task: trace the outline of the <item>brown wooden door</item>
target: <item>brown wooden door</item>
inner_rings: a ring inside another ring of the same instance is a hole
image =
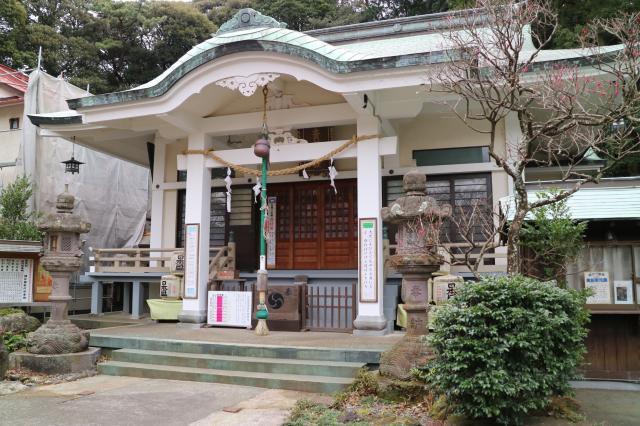
[[[277,197],[276,232],[276,269],[357,269],[357,230],[356,181],[336,181],[337,195],[327,181],[296,183],[269,186],[269,195]]]

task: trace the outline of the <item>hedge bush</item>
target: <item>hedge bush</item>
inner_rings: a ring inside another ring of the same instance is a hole
[[[435,359],[422,369],[417,375],[430,384],[433,392],[445,398],[449,412],[469,419],[488,420],[503,424],[520,424],[528,413],[546,408],[552,396],[570,394],[569,380],[573,378],[585,352],[584,342],[589,315],[585,307],[586,293],[559,288],[555,285],[520,276],[492,277],[464,286],[448,304],[440,308],[434,318],[434,330],[430,335],[429,340],[437,355]]]

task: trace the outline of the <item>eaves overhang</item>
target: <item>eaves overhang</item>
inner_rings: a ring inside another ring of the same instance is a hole
[[[336,60],[314,50],[282,42],[262,40],[244,40],[236,42],[219,45],[193,56],[174,69],[154,85],[125,91],[68,100],[68,106],[72,109],[84,108],[136,101],[148,98],[154,98],[164,95],[177,82],[188,73],[199,67],[226,56],[240,53],[259,52],[281,54],[299,58],[313,63],[325,71],[335,74],[347,74],[368,71],[396,69],[435,64],[450,60],[451,52],[445,50],[387,57],[360,59],[345,61]]]
[[[78,124],[82,124],[82,115],[77,115],[57,116],[42,114],[27,114],[28,117],[33,125],[37,126],[46,125],[61,125]]]

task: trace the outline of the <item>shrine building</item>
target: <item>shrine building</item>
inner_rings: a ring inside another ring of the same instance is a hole
[[[68,100],[69,111],[30,116],[43,135],[61,136],[82,145],[152,169],[150,254],[153,261],[143,265],[138,257],[129,262],[116,260],[100,270],[97,256],[93,277],[125,281],[128,272],[135,286],[126,293],[134,313],[140,314],[144,300],[158,298],[158,276],[166,272],[160,257],[186,246],[186,273],[179,317],[181,322],[206,323],[207,291],[217,272],[226,268],[239,271],[237,278],[254,283],[259,265],[259,217],[264,204],[254,194],[262,159],[254,155],[253,143],[260,137],[266,100],[266,124],[271,144],[268,186],[267,266],[270,285],[305,282],[311,294],[333,286],[335,294],[352,302],[346,326],[331,320],[325,329],[378,333],[389,331],[389,306],[385,306],[386,284],[398,283],[400,279],[385,267],[385,257],[394,246],[394,234],[383,227],[381,209],[402,194],[402,176],[415,168],[427,175],[428,193],[441,202],[456,206],[475,200],[497,209],[500,199],[509,195],[511,186],[507,174],[488,157],[489,137],[470,129],[450,110],[454,98],[429,91],[429,70],[447,60],[445,31],[455,30],[455,16],[466,11],[411,17],[302,32],[287,29],[284,24],[250,9],[242,9],[207,40],[194,47],[155,80],[129,90]],[[505,251],[498,247],[480,266],[480,273],[502,273],[506,271]],[[510,138],[518,138],[520,130],[516,116],[505,118],[496,144],[503,149]],[[561,55],[543,51],[535,60],[543,62],[581,53],[577,50]],[[450,273],[471,276],[454,258]],[[388,302],[396,310],[398,286]]]

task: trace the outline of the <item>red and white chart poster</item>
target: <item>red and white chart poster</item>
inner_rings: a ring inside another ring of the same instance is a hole
[[[251,327],[252,299],[252,292],[228,291],[208,291],[208,316],[207,323],[211,325],[238,327]]]

